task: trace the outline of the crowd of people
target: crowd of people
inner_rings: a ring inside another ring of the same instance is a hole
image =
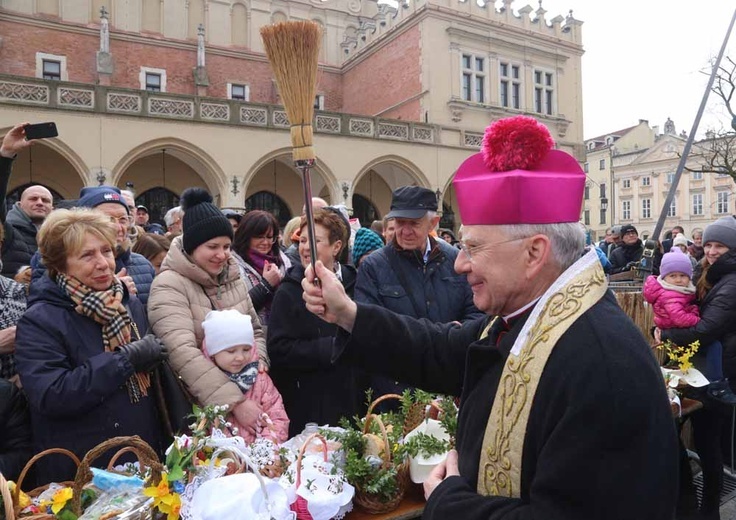
[[[336,425],[341,418],[364,414],[366,389],[375,397],[413,387],[460,397],[457,449],[425,484],[428,519],[462,513],[463,518],[671,518],[677,499],[677,479],[683,470],[664,386],[646,340],[616,304],[604,276],[636,269],[645,250],[634,225],[613,226],[601,242],[588,248],[578,219],[584,179],[578,163],[562,151],[547,152],[563,182],[532,174],[524,189],[545,192],[569,181],[567,192],[510,214],[493,209],[515,199],[493,183],[524,169],[499,170],[478,153],[460,166],[455,180],[463,225],[460,241],[452,230],[440,229],[435,192],[410,185],[393,191],[390,213],[369,227],[354,229],[345,208],[312,199],[317,264],[312,266],[305,214],[294,218],[282,229],[273,214],[256,209],[243,214],[217,208],[207,190],[191,187],[181,194],[181,205],[166,212],[165,226],[149,222],[149,208],[135,204],[133,194],[112,186],[86,187],[67,209],[54,208],[50,192],[41,186],[29,186],[6,214],[5,197],[15,155],[29,145],[21,123],[6,134],[0,148],[0,232],[3,263],[0,296],[0,473],[13,480],[33,453],[60,446],[80,455],[114,435],[139,435],[161,454],[169,442],[158,370],[173,370],[194,405],[227,405],[234,432],[249,440],[262,436],[281,442],[301,432],[307,423]],[[736,404],[728,378],[736,382],[736,326],[731,318],[736,299],[736,218],[725,217],[686,238],[679,225],[656,249],[653,275],[645,291],[654,304],[657,339],[681,343],[701,342],[712,404],[693,415],[696,443],[703,459],[706,486],[701,513],[717,519],[724,405]],[[38,463],[35,478],[41,483],[73,479],[74,465],[60,457]],[[579,281],[589,292],[554,312],[554,293]],[[517,418],[506,432],[497,418],[512,410]],[[507,466],[490,455],[499,447],[511,450]],[[498,446],[491,431],[508,435]],[[523,360],[519,375],[513,367],[516,357]]]

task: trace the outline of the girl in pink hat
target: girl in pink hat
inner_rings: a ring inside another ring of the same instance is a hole
[[[652,275],[646,279],[643,290],[644,300],[653,305],[654,323],[660,329],[683,328],[694,327],[700,320],[699,308],[696,303],[696,288],[692,282],[693,270],[691,259],[678,248],[674,248],[663,256],[659,276]],[[715,342],[708,345],[701,345],[701,351],[705,350],[705,365],[703,373],[712,382],[708,387],[708,394],[716,400],[729,404],[736,404],[736,395],[731,390],[723,374],[722,347],[721,342]]]

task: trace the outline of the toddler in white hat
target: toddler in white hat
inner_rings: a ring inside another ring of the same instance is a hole
[[[248,442],[253,442],[256,437],[266,437],[278,443],[287,441],[289,420],[284,408],[281,396],[267,373],[258,373],[259,360],[258,351],[254,346],[255,340],[250,316],[245,315],[234,309],[209,312],[202,324],[204,331],[203,350],[216,366],[228,375],[231,381],[237,384],[244,393],[244,399],[256,401],[263,413],[255,435],[238,423],[232,414],[229,419],[238,429],[238,434]]]

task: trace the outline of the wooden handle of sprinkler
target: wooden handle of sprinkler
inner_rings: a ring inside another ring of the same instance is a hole
[[[305,204],[305,211],[310,251],[310,260],[314,270],[317,258],[316,251],[315,229],[312,202],[312,196],[310,174],[310,168],[313,164],[315,160],[311,159],[310,160],[296,161],[296,167],[301,171],[302,175]],[[312,283],[319,286],[319,280],[316,276]]]

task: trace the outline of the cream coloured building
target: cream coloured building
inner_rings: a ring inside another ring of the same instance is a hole
[[[366,0],[0,0],[0,129],[21,121],[56,121],[60,137],[41,142],[17,157],[11,182],[12,196],[29,183],[45,184],[60,198],[75,198],[81,187],[103,183],[134,188],[138,202],[147,204],[157,221],[185,187],[196,185],[208,188],[222,207],[270,209],[284,221],[302,210],[301,180],[291,163],[288,125],[257,29],[276,20],[314,19],[324,30],[315,120],[317,160],[312,179],[313,191],[334,203],[344,203],[365,223],[388,212],[391,190],[409,183],[429,187],[441,197],[447,225],[452,225],[456,204],[450,182],[457,166],[478,149],[484,128],[492,120],[512,114],[531,114],[546,124],[560,147],[583,159],[581,88],[582,24],[571,15],[549,18],[543,7],[515,6],[512,0],[481,6],[473,0],[408,0],[392,4]]]
[[[621,137],[613,137],[606,146],[595,146],[600,138],[586,140],[586,145],[589,149],[587,159],[588,169],[591,173],[607,160],[607,172],[612,177],[613,189],[610,194],[608,215],[612,224],[632,224],[638,229],[640,236],[647,237],[652,234],[663,207],[685,145],[686,137],[676,133],[673,122],[669,120],[664,124],[665,132],[660,134],[658,127],[650,127],[643,119],[638,125],[619,133]],[[672,203],[668,209],[662,233],[666,232],[676,225],[682,226],[689,238],[693,229],[704,227],[718,218],[734,213],[734,181],[730,176],[686,170],[697,170],[702,156],[708,153],[708,139],[694,143]],[[595,208],[595,196],[585,203]],[[609,226],[600,226],[596,229],[590,226],[599,232]],[[588,174],[594,180],[594,173]]]

